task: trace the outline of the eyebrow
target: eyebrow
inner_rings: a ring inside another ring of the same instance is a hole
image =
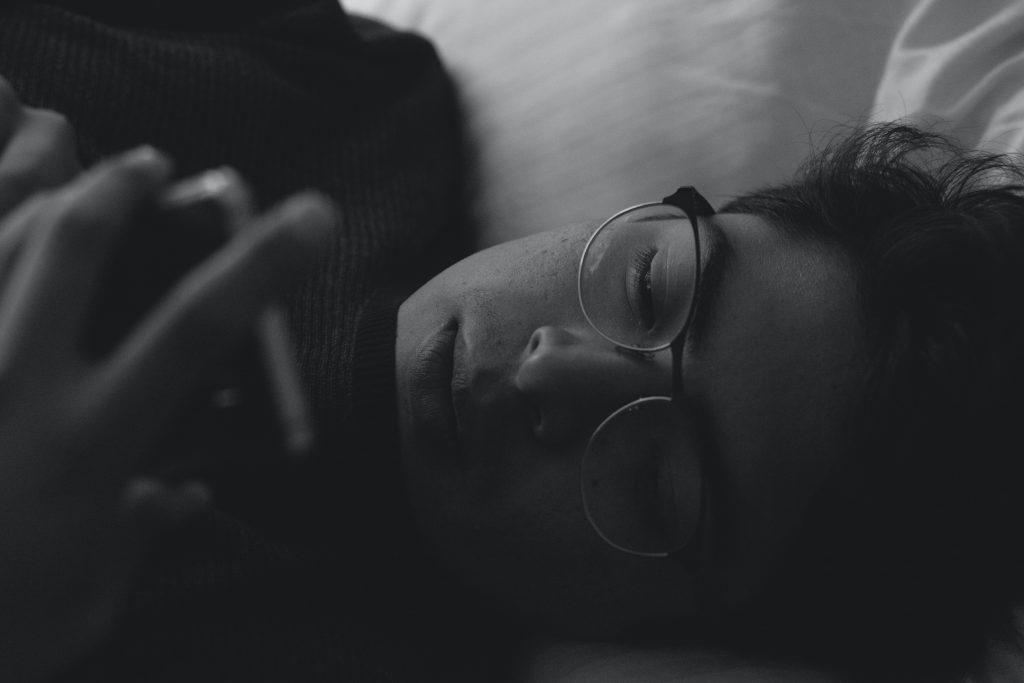
[[[735,260],[735,251],[733,245],[719,225],[709,216],[698,220],[699,226],[705,227],[701,242],[703,263],[694,304],[694,311],[687,334],[689,343],[698,348],[706,337],[709,326],[714,317],[725,276]]]

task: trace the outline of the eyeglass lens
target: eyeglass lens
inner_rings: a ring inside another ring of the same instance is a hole
[[[667,347],[681,330],[687,319],[695,285],[694,236],[687,215],[677,207],[661,204],[640,207],[618,215],[599,229],[588,244],[580,268],[580,302],[585,314],[597,331],[619,345],[639,350],[656,350]]]

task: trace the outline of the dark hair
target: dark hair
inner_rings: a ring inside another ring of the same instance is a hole
[[[960,673],[977,661],[988,637],[1008,631],[1024,577],[1024,514],[1024,361],[1024,168],[1017,158],[962,149],[948,139],[904,125],[887,124],[857,129],[834,141],[807,162],[793,182],[750,193],[731,202],[723,211],[757,214],[790,234],[834,244],[851,256],[857,268],[869,356],[869,372],[848,424],[848,454],[796,543],[771,595],[754,607],[750,635],[763,643],[786,644],[878,674],[888,669],[898,677],[901,663],[922,677],[927,670]]]

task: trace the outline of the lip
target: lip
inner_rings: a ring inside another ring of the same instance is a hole
[[[413,421],[418,434],[428,446],[453,460],[460,468],[465,466],[458,438],[458,426],[452,392],[452,383],[454,372],[454,350],[459,328],[458,321],[450,320],[444,326],[424,340],[417,351],[415,364],[410,376],[409,387]]]

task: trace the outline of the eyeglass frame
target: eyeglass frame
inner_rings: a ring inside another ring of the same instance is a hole
[[[591,328],[617,348],[625,352],[639,354],[647,359],[650,354],[669,348],[672,355],[672,390],[669,396],[643,396],[627,403],[611,412],[595,429],[591,435],[580,462],[580,478],[581,500],[585,515],[592,528],[605,543],[618,550],[631,555],[655,558],[679,558],[692,565],[697,559],[696,551],[700,541],[700,526],[691,538],[680,548],[660,552],[638,551],[617,544],[607,538],[594,521],[587,505],[584,493],[584,462],[594,437],[613,418],[632,406],[653,398],[668,398],[670,403],[682,410],[682,362],[686,336],[695,313],[702,277],[702,253],[698,218],[714,216],[716,212],[707,200],[692,186],[683,186],[659,202],[646,202],[622,209],[601,223],[588,238],[581,255],[577,272],[577,292],[580,309]],[[605,227],[628,213],[660,205],[667,205],[680,209],[686,216],[693,232],[694,242],[694,285],[686,318],[673,340],[660,346],[648,348],[623,344],[604,333],[592,320],[583,303],[584,263],[592,243]],[[703,518],[706,504],[706,477],[702,469],[699,518]]]

